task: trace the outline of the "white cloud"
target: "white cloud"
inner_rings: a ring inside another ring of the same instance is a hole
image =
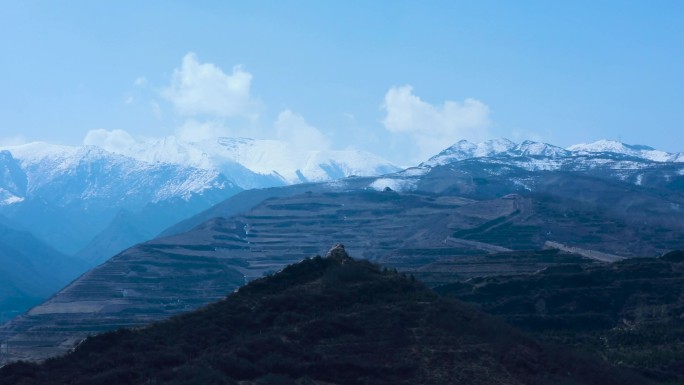
[[[197,142],[214,138],[232,136],[230,130],[219,122],[209,121],[198,121],[190,119],[188,120],[182,125],[176,129],[175,136],[182,141],[191,142]]]
[[[100,147],[108,151],[118,153],[125,153],[138,142],[127,132],[119,129],[112,130],[100,129],[95,129],[89,131],[83,140],[83,145],[92,145]]]
[[[25,144],[28,142],[27,138],[22,135],[14,135],[16,136],[8,137],[1,137],[0,140],[0,147],[7,147],[16,146],[20,145]]]
[[[218,67],[211,63],[200,63],[194,53],[188,53],[183,57],[181,69],[175,69],[172,78],[171,85],[162,91],[162,95],[172,103],[179,114],[188,116],[209,115],[220,117],[245,117],[256,119],[258,115],[256,111],[257,103],[250,94],[252,75],[244,70],[239,66],[234,66],[231,74],[226,74]]]
[[[156,101],[152,100],[150,103],[150,107],[154,115],[157,120],[161,120],[163,116],[161,106]]]
[[[489,124],[489,107],[476,99],[469,98],[461,102],[447,100],[441,105],[433,105],[422,100],[414,94],[411,86],[406,85],[401,87],[393,87],[386,93],[382,107],[386,113],[383,123],[386,129],[391,133],[410,137],[418,147],[418,159],[424,159],[440,151],[461,139],[479,141],[487,138],[487,128]]]
[[[538,142],[548,142],[547,137],[551,134],[548,132],[544,135],[537,132],[525,130],[512,129],[510,132],[510,137],[512,140],[520,142],[526,140],[530,140]]]
[[[280,112],[274,125],[276,130],[277,137],[289,143],[297,150],[325,150],[330,148],[331,144],[329,138],[316,128],[307,123],[305,119],[300,115],[293,112],[288,109]]]
[[[134,80],[134,85],[137,86],[143,86],[147,84],[147,79],[144,77],[140,76]]]

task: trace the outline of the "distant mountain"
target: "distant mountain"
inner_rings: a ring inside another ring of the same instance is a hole
[[[385,271],[365,261],[352,260],[339,245],[324,258],[317,256],[288,267],[273,276],[254,281],[220,301],[195,312],[144,328],[118,331],[87,339],[68,355],[39,364],[18,363],[0,368],[0,384],[91,384],[95,383],[158,384],[412,384],[567,384],[626,385],[647,383],[636,375],[541,345],[512,328],[457,301],[443,299],[408,277],[391,271]]]
[[[568,150],[580,154],[603,153],[616,153],[659,162],[684,162],[684,153],[669,153],[655,149],[651,147],[643,145],[630,145],[615,141],[603,140],[587,144],[578,144],[568,147]]]
[[[4,322],[16,315],[43,301],[49,296],[74,279],[85,269],[85,264],[75,259],[62,254],[48,246],[27,232],[14,229],[0,223],[0,323]]]
[[[120,210],[139,211],[148,204],[174,200],[189,202],[196,200],[207,201],[205,207],[224,199],[240,189],[216,171],[158,163],[148,163],[108,152],[93,146],[77,147],[61,146],[42,143],[32,143],[22,146],[12,147],[2,153],[0,167],[12,171],[4,173],[3,189],[11,195],[0,208],[0,213],[17,222],[54,247],[67,254],[72,254],[84,247],[113,220]],[[178,210],[188,215],[193,213],[179,204]],[[166,227],[174,222],[167,222]]]
[[[215,202],[221,200],[224,196],[221,191],[214,191],[213,194],[206,194],[187,201],[181,198],[165,200],[161,202],[149,203],[137,211],[131,211],[124,209],[118,212],[105,229],[95,236],[87,245],[77,252],[74,256],[82,260],[92,267],[105,261],[111,257],[131,246],[154,238],[171,224],[187,219],[188,216],[201,211]]]
[[[641,145],[629,145],[614,141],[602,140],[588,144],[579,144],[571,146],[566,149],[548,144],[527,140],[517,144],[506,139],[497,139],[475,144],[464,140],[458,142],[423,163],[424,166],[433,166],[442,165],[473,158],[506,158],[529,157],[537,161],[525,168],[535,167],[558,168],[568,163],[574,162],[579,158],[584,159],[588,168],[592,163],[600,165],[602,159],[640,160],[658,162],[684,162],[684,153],[669,153]],[[541,161],[543,166],[538,165]]]

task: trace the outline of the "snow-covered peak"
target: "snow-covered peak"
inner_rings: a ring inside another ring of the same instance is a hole
[[[223,177],[218,171],[163,162],[149,162],[110,152],[94,145],[76,146],[57,145],[41,142],[34,142],[18,146],[7,147],[0,152],[0,196],[0,203],[11,204],[27,199],[40,198],[57,205],[66,205],[76,202],[108,201],[113,205],[129,202],[134,205],[176,198],[188,199],[194,194],[200,194],[209,189],[233,188],[232,184]]]
[[[32,142],[23,145],[7,147],[0,149],[0,150],[7,151],[12,154],[13,158],[20,162],[23,168],[43,168],[51,174],[59,173],[72,168],[81,163],[95,162],[104,159],[120,162],[129,162],[133,160],[124,156],[109,152],[99,147],[90,145],[82,146],[70,146],[53,144],[42,142]]]
[[[511,151],[511,152],[521,156],[540,156],[553,158],[566,156],[570,155],[570,152],[562,148],[545,143],[530,141],[531,140],[526,140],[515,146]]]
[[[513,149],[516,145],[515,143],[505,138],[500,138],[498,139],[488,140],[477,145],[477,149],[475,152],[475,157],[479,157],[492,156],[499,154],[505,153]]]
[[[684,157],[682,153],[677,154],[673,154],[663,151],[657,150],[651,147],[643,145],[630,145],[619,142],[604,139],[591,143],[584,143],[573,145],[566,149],[580,155],[586,155],[598,153],[609,153],[620,154],[644,159],[659,162],[681,162]]]
[[[387,174],[399,171],[399,167],[376,155],[362,150],[353,149],[351,150],[336,150],[316,151],[310,152],[306,166],[300,170],[302,175],[309,181],[324,181],[343,178],[349,176],[374,176]]]
[[[602,139],[591,143],[583,143],[572,145],[567,148],[569,151],[578,152],[594,153],[603,152],[620,153],[627,154],[632,151],[623,143],[616,141]]]
[[[275,140],[240,138],[229,138],[223,137],[194,144],[210,156],[215,167],[219,168],[227,162],[235,162],[257,173],[264,174],[270,174],[274,173],[284,178],[287,183],[298,183],[308,181],[326,181],[342,178],[353,175],[364,176],[369,176],[398,171],[399,168],[383,158],[365,151],[353,149],[349,150],[322,150],[298,151],[286,142]]]
[[[1,148],[10,152],[14,158],[27,163],[35,163],[47,158],[64,158],[76,154],[80,147],[53,144],[44,142],[32,142],[31,143]]]
[[[213,165],[209,155],[203,151],[190,143],[184,142],[179,140],[173,136],[168,136],[162,138],[139,142],[127,148],[117,148],[108,150],[142,161],[153,163],[167,163],[199,168],[206,169],[212,169]]]
[[[673,154],[658,150],[642,145],[628,145],[617,141],[602,140],[587,144],[583,143],[571,146],[566,149],[545,143],[526,140],[518,145],[506,139],[497,139],[476,144],[463,140],[456,143],[422,164],[426,166],[442,165],[471,158],[524,158],[515,160],[515,164],[521,167],[539,169],[554,169],[559,167],[566,161],[574,161],[570,158],[581,156],[590,156],[595,157],[604,154],[612,157],[616,154],[641,159],[645,161],[666,162],[684,162],[684,153]],[[531,164],[526,166],[525,161]]]
[[[242,165],[248,169],[261,174],[270,174],[275,172],[281,174],[288,174],[304,167],[309,156],[305,153],[298,153],[285,142],[276,140],[253,139],[243,138],[227,138],[223,137],[194,144],[209,153],[215,167],[219,167],[226,162],[234,162]]]
[[[447,164],[453,162],[471,158],[488,157],[494,156],[506,153],[517,145],[504,137],[500,139],[490,140],[476,144],[466,140],[462,140],[449,147],[422,164],[432,166]]]

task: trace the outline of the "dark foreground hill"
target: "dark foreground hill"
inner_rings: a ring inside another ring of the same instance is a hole
[[[458,301],[440,297],[411,278],[393,271],[382,270],[369,262],[352,260],[339,245],[324,258],[316,257],[288,267],[272,276],[253,281],[221,301],[194,312],[140,329],[115,331],[87,339],[68,355],[47,360],[43,364],[15,363],[0,369],[0,384],[363,384],[640,384],[644,382],[631,374],[543,346],[512,328]]]
[[[634,258],[607,264],[589,264],[550,267],[535,274],[474,278],[465,282],[445,285],[435,288],[437,292],[479,305],[487,313],[499,315],[509,323],[533,333],[542,340],[594,353],[601,361],[637,369],[657,381],[670,384],[684,384],[684,252],[678,251],[669,253],[659,258]]]

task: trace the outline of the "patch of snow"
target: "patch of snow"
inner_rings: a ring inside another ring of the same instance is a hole
[[[384,178],[378,178],[368,186],[377,191],[384,191],[387,187],[394,191],[401,192],[407,191],[411,191],[415,190],[416,186],[416,181],[408,179]]]
[[[26,199],[25,198],[14,196],[13,195],[6,198],[2,201],[1,200],[0,205],[7,205],[7,206],[18,203],[22,202]]]
[[[570,155],[570,152],[562,148],[548,144],[526,140],[510,150],[510,153],[521,156],[537,156],[553,158],[562,157],[566,157]]]
[[[490,157],[506,153],[517,145],[506,138],[491,140],[475,144],[465,140],[461,140],[428,160],[420,165],[422,166],[434,166],[443,165],[466,159],[485,157]]]
[[[417,177],[425,175],[429,173],[430,169],[426,167],[411,167],[399,172],[398,173],[398,174],[406,177]]]
[[[525,180],[517,179],[513,179],[513,183],[516,185],[521,187],[528,191],[532,191],[532,188],[527,184]]]

